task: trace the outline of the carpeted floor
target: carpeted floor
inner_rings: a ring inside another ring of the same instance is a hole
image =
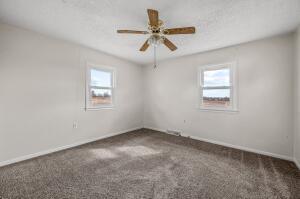
[[[0,197],[5,199],[20,198],[24,199],[29,198],[53,199],[72,198],[80,199],[89,198],[112,198],[121,199],[142,198],[171,199],[180,198],[184,199],[195,198],[226,198],[230,199],[239,198],[300,198],[300,172],[292,162],[282,160],[207,143],[186,138],[174,136],[144,129],[127,133],[56,153],[0,168]]]

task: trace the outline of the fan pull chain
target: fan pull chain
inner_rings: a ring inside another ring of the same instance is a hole
[[[154,68],[158,67],[157,66],[157,62],[156,64],[157,61],[156,54],[156,46],[154,44]]]

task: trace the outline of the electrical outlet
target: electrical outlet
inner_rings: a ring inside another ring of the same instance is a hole
[[[73,124],[73,128],[76,129],[78,128],[78,125],[75,121]]]

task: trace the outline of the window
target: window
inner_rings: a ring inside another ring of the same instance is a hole
[[[229,64],[224,64],[208,66],[200,67],[198,75],[199,75],[200,96],[200,100],[199,104],[201,109],[212,110],[237,111],[237,91],[236,86],[235,67],[235,63],[227,63]]]
[[[87,71],[86,95],[86,108],[89,109],[105,108],[114,106],[113,105],[114,91],[114,69],[107,67],[102,67],[88,64]]]

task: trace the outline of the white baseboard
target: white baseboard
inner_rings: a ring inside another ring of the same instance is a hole
[[[165,130],[157,128],[149,127],[144,126],[146,127],[138,127],[114,133],[109,134],[95,138],[87,139],[82,141],[67,145],[56,148],[27,155],[4,161],[0,162],[0,167],[30,159],[44,155],[67,149],[71,148],[95,141],[110,137],[124,133],[144,128],[162,132],[167,133]],[[298,159],[287,156],[272,153],[259,150],[253,149],[246,147],[235,145],[209,139],[201,138],[200,137],[190,136],[185,134],[181,136],[188,137],[190,137],[194,139],[219,145],[246,151],[278,158],[295,162],[295,163],[300,170],[300,163],[296,160]]]
[[[32,154],[27,155],[4,161],[0,162],[0,167],[19,162],[30,159],[40,156],[63,150],[71,148],[85,144],[99,140],[117,135],[132,131],[144,128],[142,127],[137,127],[135,128],[129,129],[121,131],[114,133],[112,133],[98,137],[94,138],[86,139],[82,141],[77,142],[72,144],[67,145],[56,148],[43,151]]]
[[[299,170],[300,170],[300,164],[296,158],[294,158],[294,161]]]
[[[187,134],[182,134],[183,137],[190,137],[190,138],[206,142],[210,143],[224,146],[241,150],[255,153],[264,155],[273,157],[290,161],[295,161],[293,157],[291,157],[283,155],[263,151],[246,147],[242,146],[235,145],[219,141],[203,138],[202,138],[195,136],[191,136]],[[144,128],[153,130],[158,131],[165,133],[167,133],[166,130],[161,129],[152,127],[145,126]]]

